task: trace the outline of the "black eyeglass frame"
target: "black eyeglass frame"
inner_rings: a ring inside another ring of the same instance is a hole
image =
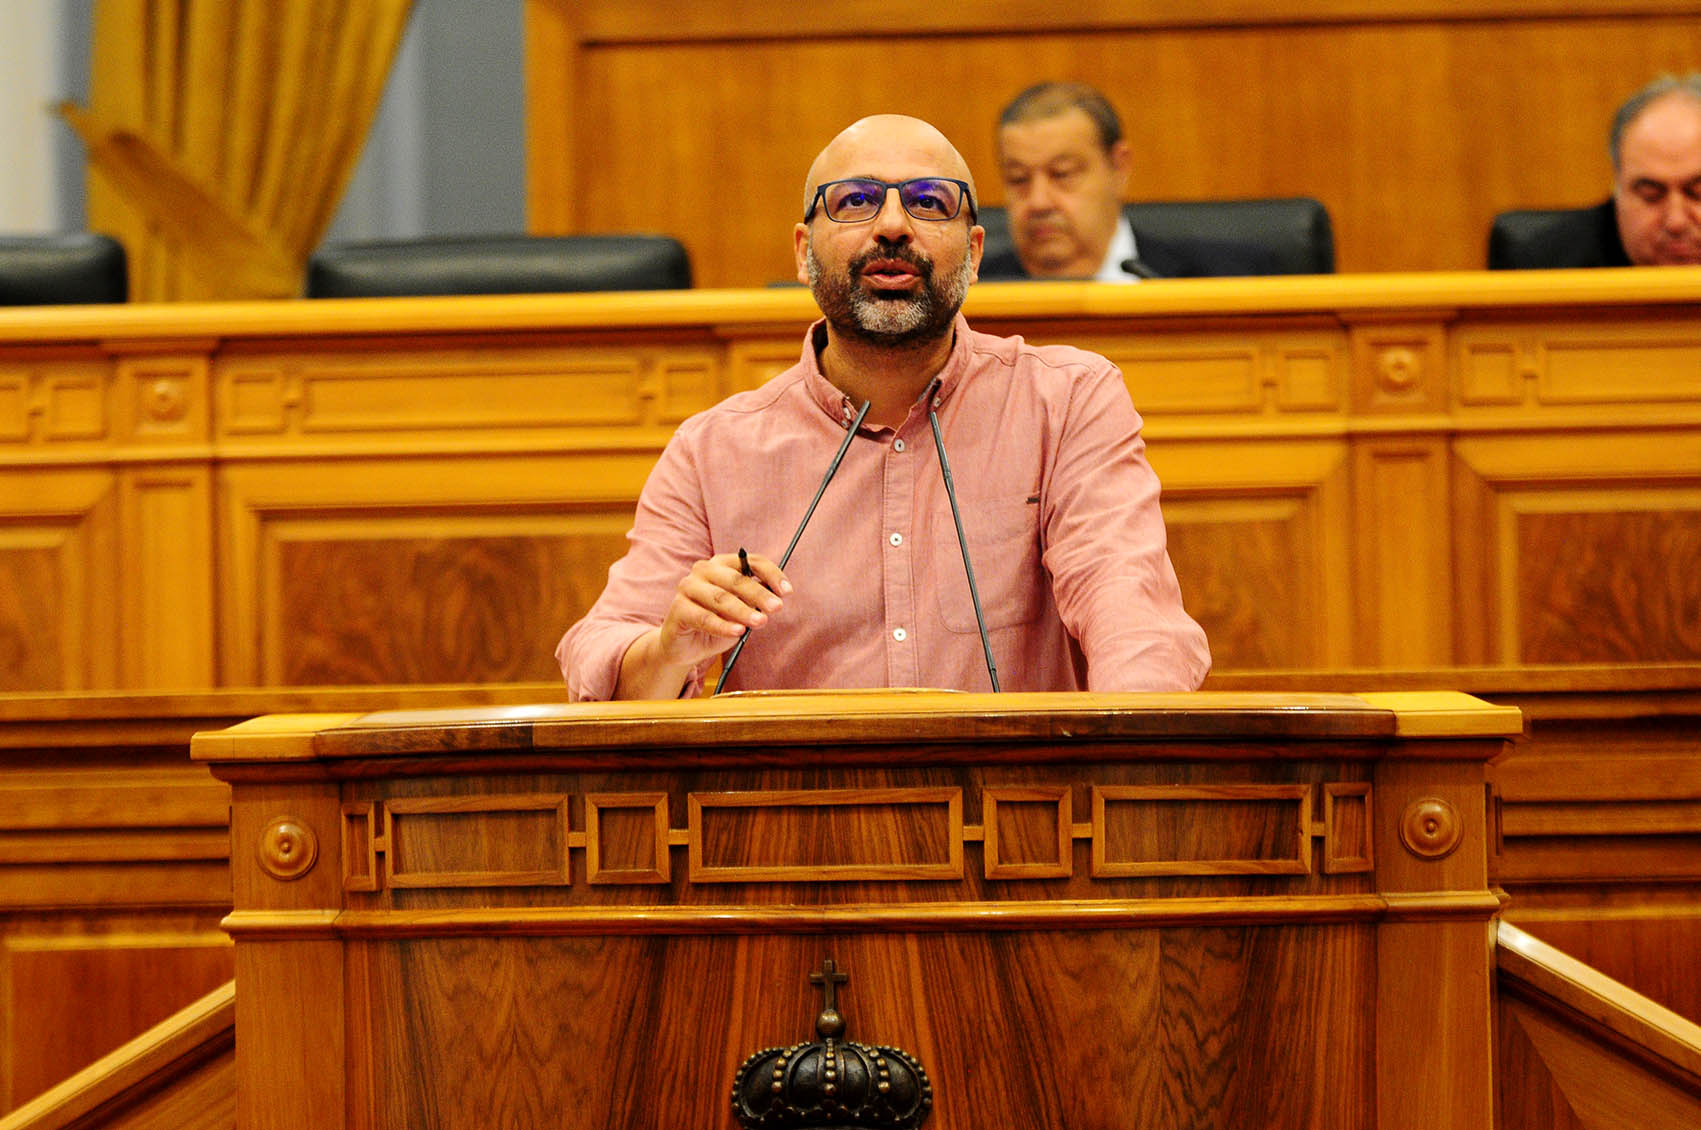
[[[884,206],[885,192],[898,189],[900,204],[910,217],[927,222],[948,222],[960,216],[966,204],[972,222],[978,222],[978,210],[974,202],[971,187],[967,182],[960,179],[940,176],[922,176],[899,182],[888,182],[868,177],[841,178],[819,184],[803,217],[803,223],[811,222],[819,206],[830,221],[837,223],[865,223],[875,218]],[[881,186],[881,203],[873,215],[859,220],[838,220],[823,205],[826,188],[847,183]],[[937,217],[916,215],[905,202],[903,190],[904,186],[922,183],[950,183],[958,186],[963,194],[957,209],[949,216]]]

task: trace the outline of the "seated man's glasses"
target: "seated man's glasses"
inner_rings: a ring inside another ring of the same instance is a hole
[[[967,182],[951,178],[926,177],[894,183],[873,179],[855,178],[826,182],[818,186],[804,217],[806,223],[812,219],[818,205],[822,205],[828,218],[838,223],[857,223],[873,219],[883,207],[887,190],[896,188],[903,208],[911,217],[926,221],[945,221],[957,218],[966,200],[972,220],[977,215]]]

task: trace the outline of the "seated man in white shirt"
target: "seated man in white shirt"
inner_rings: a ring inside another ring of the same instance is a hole
[[[1013,251],[986,254],[980,270],[981,279],[1090,279],[1109,282],[1133,282],[1140,278],[1272,274],[1269,254],[1244,244],[1203,240],[1182,245],[1136,234],[1122,210],[1132,168],[1132,152],[1117,114],[1103,94],[1086,84],[1047,82],[1023,90],[1000,114],[998,149]]]

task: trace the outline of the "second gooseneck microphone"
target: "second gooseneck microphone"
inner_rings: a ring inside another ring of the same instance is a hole
[[[992,689],[996,693],[1001,690],[970,557],[966,542],[952,476],[943,443],[941,429],[933,400],[941,382],[936,377],[925,393],[929,419],[955,527],[956,535],[965,568],[966,577]]]
[[[865,400],[856,416],[847,429],[846,435],[797,528],[778,563],[779,567],[783,571],[825,491],[841,464],[852,440],[856,435],[871,407],[871,401]],[[718,695],[722,690],[734,665],[750,637],[748,628],[728,655],[714,691]]]

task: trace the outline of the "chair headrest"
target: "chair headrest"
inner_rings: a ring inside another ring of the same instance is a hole
[[[1487,266],[1491,269],[1587,268],[1631,265],[1620,238],[1611,199],[1601,204],[1583,208],[1509,210],[1495,215],[1489,235]]]
[[[1207,201],[1145,202],[1126,205],[1124,210],[1139,240],[1145,238],[1179,248],[1201,266],[1197,273],[1313,274],[1334,272],[1335,260],[1331,221],[1325,206],[1314,198],[1298,197]],[[1015,253],[1005,208],[991,206],[982,208],[978,219],[985,232],[985,259],[1008,262]],[[1214,254],[1231,249],[1254,254]]]
[[[0,305],[24,305],[116,303],[127,300],[127,264],[123,246],[112,237],[94,232],[62,235],[0,235]]]
[[[691,272],[687,251],[679,241],[666,235],[620,234],[608,235],[450,237],[328,245],[311,256],[305,293],[309,298],[569,292],[690,288]]]

